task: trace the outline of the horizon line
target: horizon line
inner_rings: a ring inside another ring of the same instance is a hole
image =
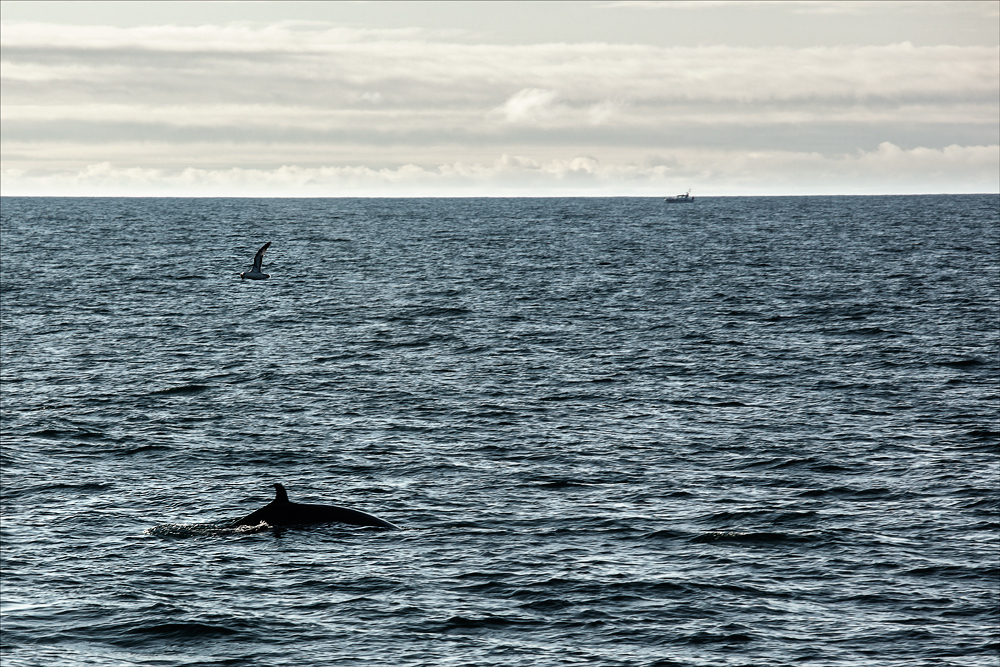
[[[140,199],[560,199],[579,198],[602,199],[664,199],[664,195],[505,195],[307,195],[215,195],[193,194],[189,195],[171,194],[152,195],[146,194],[125,194],[107,195],[85,194],[0,194],[0,199],[21,198]],[[798,194],[726,194],[696,195],[691,199],[708,198],[765,197],[870,197],[903,196],[915,197],[932,196],[977,196],[1000,195],[1000,190],[988,192],[931,192],[913,193],[897,192],[875,193],[840,193],[836,194],[824,193]]]

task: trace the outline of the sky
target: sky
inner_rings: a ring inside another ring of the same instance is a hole
[[[4,195],[136,196],[663,196],[691,190],[694,196],[965,193],[1000,192],[1000,2],[942,2],[713,2],[295,2],[0,2],[0,191]]]

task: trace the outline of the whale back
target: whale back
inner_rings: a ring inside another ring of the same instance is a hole
[[[398,528],[398,526],[360,510],[330,505],[308,504],[290,502],[283,484],[275,483],[276,497],[271,503],[233,523],[231,527],[252,526],[265,522],[272,526],[282,526],[303,525],[334,522],[352,525],[378,527],[393,530]]]

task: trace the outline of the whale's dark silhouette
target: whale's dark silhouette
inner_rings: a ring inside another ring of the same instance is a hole
[[[275,483],[276,497],[271,503],[233,523],[231,527],[254,526],[264,522],[273,527],[335,522],[363,526],[371,526],[389,529],[399,529],[396,525],[361,511],[337,506],[295,503],[289,501],[286,490],[281,483]]]

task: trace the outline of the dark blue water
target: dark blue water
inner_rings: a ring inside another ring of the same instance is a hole
[[[953,197],[699,198],[694,204],[667,205],[660,199],[2,199],[2,660],[4,667],[35,665],[447,665],[452,666],[997,665],[1000,642],[1000,427],[997,416],[1000,369],[1000,198],[990,195]],[[326,525],[280,531],[239,532],[224,525],[268,502],[280,481],[294,500],[356,507],[404,527],[399,532]],[[268,281],[240,281],[239,274],[266,240]]]

